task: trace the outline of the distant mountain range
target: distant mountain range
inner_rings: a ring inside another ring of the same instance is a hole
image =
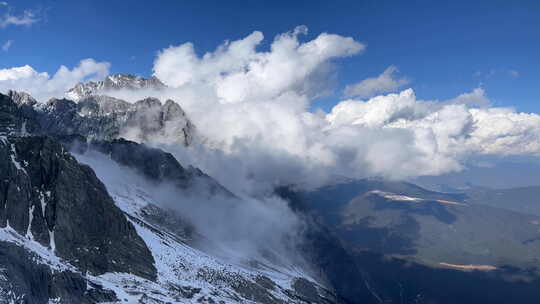
[[[532,193],[533,187],[519,195],[520,189],[499,190],[465,193],[443,193],[427,190],[410,183],[392,182],[376,179],[346,181],[311,191],[280,190],[289,199],[295,207],[311,215],[333,231],[342,242],[363,276],[377,301],[381,303],[504,303],[503,298],[519,296],[518,302],[533,303],[532,299],[540,299],[540,270],[537,265],[540,258],[540,216],[525,211],[524,206],[538,206],[538,201]],[[497,200],[490,200],[491,195],[501,197]]]
[[[528,214],[511,211],[506,208],[493,208],[502,205],[502,201],[508,202],[517,201],[520,196],[516,194],[503,197],[496,203],[488,196],[440,193],[426,190],[411,184],[370,180],[362,180],[349,183],[327,187],[303,194],[303,199],[308,202],[314,212],[332,226],[357,250],[372,250],[383,254],[394,255],[428,265],[438,267],[446,265],[489,265],[497,268],[506,265],[520,266],[524,269],[534,268],[540,260],[540,215]],[[492,191],[490,195],[498,196],[499,191]]]
[[[527,187],[522,187],[503,189],[495,189],[483,187],[473,187],[466,190],[467,202],[485,205],[498,208],[509,210],[521,213],[532,214],[540,217],[540,186],[529,186]]]

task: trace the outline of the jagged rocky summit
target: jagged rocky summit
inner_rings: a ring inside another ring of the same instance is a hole
[[[128,74],[115,74],[106,77],[103,81],[92,81],[84,83],[80,83],[66,92],[67,97],[75,101],[77,101],[85,97],[96,95],[102,95],[107,92],[123,89],[131,90],[150,89],[160,90],[166,87],[157,77],[153,76],[149,78],[145,78]]]
[[[122,137],[141,142],[151,139],[174,143],[180,143],[187,146],[192,142],[195,131],[195,127],[179,104],[171,100],[167,100],[163,104],[157,98],[148,98],[132,103],[111,97],[100,95],[93,95],[85,97],[76,102],[71,100],[54,98],[45,103],[39,103],[26,93],[11,91],[6,95],[0,95],[1,118],[0,123],[0,133],[6,134],[10,133],[23,134],[27,133],[55,135],[82,135],[94,139],[103,139],[108,140]]]

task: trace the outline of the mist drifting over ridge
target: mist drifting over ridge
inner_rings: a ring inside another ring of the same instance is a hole
[[[285,201],[274,195],[256,198],[232,196],[226,193],[211,191],[212,185],[203,178],[191,178],[189,187],[181,188],[172,181],[157,181],[149,179],[136,170],[117,163],[108,156],[90,148],[84,153],[72,152],[78,161],[91,167],[113,197],[118,198],[128,198],[134,209],[140,209],[144,213],[152,213],[155,207],[165,211],[172,218],[177,218],[176,228],[185,230],[187,243],[236,263],[246,263],[250,261],[264,261],[285,267],[293,265],[307,265],[296,251],[300,243],[300,234],[303,228],[303,222],[291,210]]]

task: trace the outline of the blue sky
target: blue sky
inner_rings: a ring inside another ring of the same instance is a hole
[[[262,1],[118,1],[39,1],[17,0],[0,7],[0,13],[22,14],[24,10],[32,10],[40,20],[30,26],[10,26],[0,29],[0,44],[13,40],[9,50],[0,52],[0,69],[29,64],[37,70],[54,73],[61,64],[72,67],[85,57],[112,63],[111,72],[150,75],[156,52],[170,45],[193,42],[198,53],[214,50],[222,41],[240,39],[257,29],[265,34],[265,43],[261,47],[267,47],[275,35],[294,29],[298,25],[307,25],[310,33],[301,39],[311,40],[323,31],[351,37],[367,45],[366,51],[361,55],[338,60],[336,94],[319,102],[323,108],[338,100],[345,85],[378,75],[390,65],[395,65],[403,75],[411,80],[410,84],[419,98],[444,100],[481,86],[496,106],[515,106],[519,111],[540,112],[540,93],[537,89],[540,47],[540,3],[535,1],[456,1],[446,3],[431,1],[274,1],[266,3]]]

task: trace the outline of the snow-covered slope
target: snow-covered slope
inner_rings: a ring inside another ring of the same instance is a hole
[[[305,273],[289,269],[270,267],[251,268],[219,259],[197,249],[190,247],[182,237],[174,234],[161,227],[151,224],[145,219],[145,215],[149,210],[155,199],[147,194],[144,190],[132,185],[107,185],[110,192],[117,205],[124,211],[153,254],[158,272],[157,282],[152,282],[129,275],[109,273],[94,279],[105,286],[115,291],[119,298],[131,301],[147,298],[166,302],[179,303],[197,303],[212,302],[239,303],[248,300],[258,303],[303,303],[301,294],[297,294],[294,287],[298,279],[306,277]]]
[[[252,260],[248,262],[215,254],[194,245],[195,238],[204,240],[204,235],[182,230],[182,223],[170,224],[170,212],[162,208],[162,199],[145,178],[134,173],[133,169],[117,163],[108,156],[100,154],[106,161],[92,159],[91,155],[70,154],[55,139],[44,137],[0,137],[0,166],[2,178],[0,200],[8,198],[0,212],[0,303],[70,303],[142,303],[146,304],[173,303],[338,303],[334,295],[294,263],[273,264],[269,259]],[[171,167],[163,164],[165,170]]]
[[[144,302],[152,300],[175,303],[236,303],[305,303],[305,299],[314,303],[333,303],[335,299],[331,293],[319,284],[305,272],[291,264],[287,266],[270,264],[268,260],[247,263],[214,255],[192,247],[193,241],[189,233],[171,229],[165,225],[166,220],[155,220],[163,215],[161,198],[155,196],[143,178],[135,177],[120,166],[110,163],[101,163],[103,159],[97,160],[88,155],[77,155],[79,161],[90,165],[105,184],[116,205],[124,212],[152,253],[157,271],[158,277],[156,282],[145,280],[126,274],[108,273],[93,279],[116,292],[119,297],[129,301],[140,300]],[[121,178],[111,177],[118,174]]]

